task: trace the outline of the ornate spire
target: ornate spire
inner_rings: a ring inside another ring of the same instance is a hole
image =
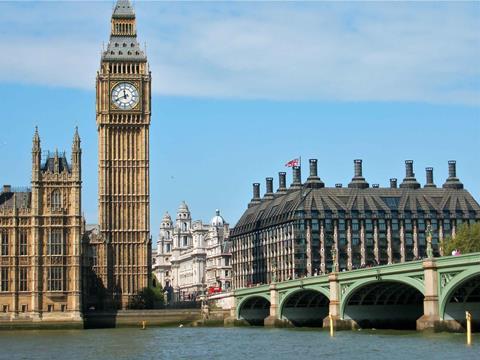
[[[137,40],[135,13],[130,1],[126,0],[118,0],[113,11],[111,22],[111,34],[109,43],[106,51],[103,52],[102,60],[111,61],[120,61],[124,60],[131,61],[146,61],[146,57],[144,51],[142,51]]]
[[[32,151],[36,152],[40,152],[41,151],[40,144],[40,139],[38,131],[38,127],[36,125],[33,138],[33,142]]]
[[[113,13],[112,18],[122,18],[124,19],[135,18],[135,13],[133,7],[130,2],[129,0],[118,0],[115,6]]]
[[[75,131],[73,140],[72,151],[80,151],[80,146],[81,142],[80,137],[78,131],[78,127],[75,127]]]

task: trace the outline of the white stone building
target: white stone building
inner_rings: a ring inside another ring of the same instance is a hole
[[[153,252],[153,272],[159,282],[168,292],[168,301],[180,301],[195,300],[203,291],[216,292],[230,289],[232,276],[230,243],[228,239],[229,233],[229,226],[220,215],[218,209],[210,224],[204,224],[198,220],[192,222],[190,211],[186,203],[182,202],[177,212],[175,224],[167,212],[162,219],[157,246],[157,250]]]

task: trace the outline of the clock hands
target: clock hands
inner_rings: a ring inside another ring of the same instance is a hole
[[[119,96],[117,99],[114,100],[117,101],[123,99],[127,100],[129,96],[129,94],[125,92],[125,89],[124,91],[124,95]]]

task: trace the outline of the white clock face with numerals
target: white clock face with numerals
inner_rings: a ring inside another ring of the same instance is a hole
[[[133,108],[138,104],[139,98],[138,90],[132,84],[128,83],[119,83],[113,88],[112,93],[112,101],[116,107],[122,110],[129,110]]]

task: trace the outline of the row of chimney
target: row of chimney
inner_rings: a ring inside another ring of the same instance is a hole
[[[293,180],[290,189],[300,188],[304,186],[308,188],[323,188],[325,185],[318,175],[317,163],[317,159],[309,159],[310,170],[310,174],[305,184],[301,183],[301,166],[293,166]],[[420,183],[416,180],[413,168],[413,160],[405,160],[406,175],[402,183],[398,186],[396,178],[390,178],[390,188],[399,188],[417,189],[421,187]],[[364,189],[369,187],[369,183],[365,179],[362,174],[362,160],[357,158],[354,162],[354,176],[348,186],[350,188]],[[451,159],[448,163],[448,177],[442,187],[452,189],[463,189],[463,185],[456,176],[456,161]],[[425,188],[436,188],[433,178],[433,167],[426,167],[426,181]],[[274,197],[273,184],[273,177],[266,177],[266,192],[264,196],[267,199]],[[279,186],[277,193],[287,192],[286,181],[286,172],[279,172]],[[253,183],[253,193],[252,204],[257,203],[261,200],[260,193],[260,183]],[[341,188],[343,184],[335,184],[335,188]],[[373,184],[372,188],[380,188],[379,184]]]

